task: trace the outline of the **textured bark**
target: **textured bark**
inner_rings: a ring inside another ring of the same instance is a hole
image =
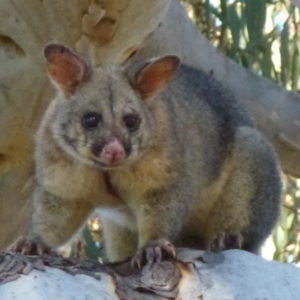
[[[5,253],[0,253],[0,291],[1,299],[21,300],[58,299],[71,300],[88,299],[157,300],[169,299],[186,300],[194,299],[217,300],[252,300],[256,299],[289,300],[299,299],[300,289],[299,283],[300,277],[300,270],[293,265],[267,261],[253,254],[237,250],[226,251],[220,254],[184,249],[179,249],[179,256],[177,261],[164,261],[151,266],[147,265],[140,269],[133,269],[129,262],[102,265],[91,261],[82,261],[74,259],[67,259],[55,256],[27,257]]]
[[[300,107],[298,94],[291,93],[264,78],[258,76],[238,65],[220,53],[199,32],[189,19],[184,9],[177,0],[97,0],[93,1],[85,0],[64,1],[54,0],[0,0],[0,126],[1,130],[0,141],[0,249],[6,246],[27,230],[30,210],[30,196],[32,191],[34,132],[46,107],[53,95],[53,90],[46,75],[41,49],[49,42],[58,41],[65,44],[86,56],[95,64],[106,63],[117,63],[125,60],[138,49],[137,57],[157,56],[168,53],[178,54],[185,63],[201,68],[209,72],[224,84],[242,101],[249,107],[260,128],[276,146],[284,171],[300,177]]]

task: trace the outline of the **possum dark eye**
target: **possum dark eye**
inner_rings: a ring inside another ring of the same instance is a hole
[[[138,129],[140,122],[140,121],[139,117],[138,117],[134,115],[128,115],[124,117],[124,122],[129,131],[134,131]]]
[[[86,113],[83,117],[82,122],[85,128],[86,127],[88,129],[92,129],[97,127],[100,122],[101,118],[101,117],[98,113],[92,112],[88,112],[90,113]]]

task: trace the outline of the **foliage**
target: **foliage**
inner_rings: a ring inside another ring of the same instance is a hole
[[[203,33],[220,49],[228,56],[244,66],[263,76],[267,77],[288,88],[298,89],[299,83],[299,74],[298,70],[299,58],[299,41],[298,37],[299,9],[292,6],[284,0],[265,0],[237,0],[233,1],[221,0],[186,0],[187,6],[191,16],[199,26]]]
[[[274,254],[274,258],[282,261],[289,262],[294,262],[299,264],[300,260],[300,203],[300,180],[288,176],[284,176],[284,193],[283,198],[284,200],[281,218],[280,222],[273,235],[273,239],[275,246],[276,250]]]
[[[299,50],[300,44],[299,33],[300,17],[299,8],[294,7],[289,1],[283,0],[236,0],[232,1],[222,0],[185,0],[186,7],[191,17],[199,27],[203,34],[226,55],[245,67],[260,75],[264,76],[291,90],[299,91]],[[300,262],[300,180],[287,176],[283,176],[284,189],[283,194],[283,206],[281,219],[273,235],[273,241],[276,249],[274,255],[275,259],[288,262]]]

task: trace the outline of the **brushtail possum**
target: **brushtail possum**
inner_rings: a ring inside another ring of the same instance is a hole
[[[82,225],[93,210],[98,209],[102,222],[107,255],[110,261],[118,261],[132,255],[134,264],[157,261],[166,256],[175,257],[175,246],[192,247],[215,250],[239,248],[256,253],[273,228],[279,216],[281,187],[280,174],[273,147],[255,127],[248,113],[222,85],[205,73],[180,63],[179,58],[171,55],[142,61],[130,62],[120,66],[91,67],[83,58],[61,44],[48,44],[44,50],[49,76],[57,90],[57,95],[45,113],[36,137],[36,185],[34,195],[34,210],[32,222],[32,235],[41,238],[49,246],[57,246],[66,242]]]

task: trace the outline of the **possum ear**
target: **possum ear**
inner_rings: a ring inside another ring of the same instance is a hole
[[[89,68],[87,64],[84,59],[80,57],[71,50],[63,45],[59,44],[52,43],[47,45],[44,49],[44,55],[46,59],[47,63],[47,68],[50,78],[56,87],[61,90],[66,94],[72,94],[76,89],[88,76],[90,72]]]
[[[150,97],[161,90],[166,87],[166,86],[173,78],[177,72],[180,65],[180,60],[177,56],[169,55],[170,56],[165,56],[151,61],[147,64],[141,69],[140,69],[136,75],[136,86],[144,99]]]

